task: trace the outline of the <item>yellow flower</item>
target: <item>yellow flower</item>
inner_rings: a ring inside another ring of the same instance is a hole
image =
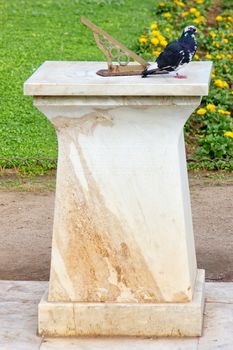
[[[151,53],[153,53],[153,55],[158,56],[160,55],[161,51],[157,50],[155,50]]]
[[[201,16],[200,15],[200,11],[197,11],[193,14],[197,17]]]
[[[159,31],[153,30],[151,32],[152,37],[153,36],[155,36],[160,35]]]
[[[216,110],[216,106],[213,104],[209,104],[206,106],[207,110],[208,110],[212,112],[214,112]]]
[[[170,32],[172,30],[170,28],[166,27],[165,30],[166,32]]]
[[[194,57],[197,59],[199,59],[200,58],[198,54],[196,53]]]
[[[190,8],[189,12],[192,13],[194,13],[198,10],[195,8]]]
[[[216,55],[216,59],[221,59],[223,57],[220,55]]]
[[[218,113],[225,115],[231,115],[231,112],[222,110],[221,108],[220,110],[219,108]]]
[[[164,17],[167,18],[171,18],[172,15],[171,14],[167,12],[168,13],[164,13]]]
[[[215,85],[215,86],[219,87],[223,87],[223,81],[221,79],[217,79],[217,81],[216,79],[214,83]]]
[[[205,20],[203,16],[199,17],[193,20],[194,23],[196,24],[203,23]]]
[[[159,26],[155,23],[152,23],[150,27],[152,30],[159,28],[157,27]]]
[[[223,21],[223,17],[219,15],[216,17],[216,21],[218,22]]]
[[[215,45],[218,49],[220,46],[220,44],[219,43],[215,43]]]
[[[229,88],[229,84],[227,82],[223,81],[223,87],[225,88]]]
[[[216,76],[213,72],[211,76],[212,78],[216,78],[214,77]]]
[[[160,45],[164,47],[167,46],[168,42],[165,40],[161,40],[160,43]]]
[[[216,33],[212,32],[209,33],[212,38],[215,38],[216,37]]]
[[[146,37],[140,37],[139,40],[139,42],[144,44],[144,43],[148,42],[147,41]]]
[[[195,0],[197,4],[203,4],[204,0]]]
[[[163,35],[159,34],[158,33],[157,37],[159,40],[160,41],[165,40],[165,37]]]
[[[186,11],[182,12],[181,15],[183,17],[185,17],[190,13]]]
[[[205,57],[208,59],[211,59],[212,57],[212,55],[207,53]]]
[[[160,31],[156,30],[157,31],[153,30],[153,32],[151,34],[153,33],[154,36],[156,36],[160,37],[161,35]]]
[[[230,41],[227,39],[223,39],[224,43],[228,43]]]
[[[151,44],[154,45],[158,45],[159,41],[157,38],[151,38]]]
[[[233,18],[230,16],[228,16],[227,19],[229,22],[233,22]]]
[[[232,54],[227,54],[227,56],[226,54],[227,58],[231,59],[232,58]]]
[[[181,7],[184,7],[185,6],[184,3],[178,0],[174,0],[175,4]]]
[[[228,131],[224,133],[224,136],[227,137],[233,138],[233,132],[229,131]]]
[[[198,109],[196,113],[199,115],[203,115],[206,114],[207,111],[205,110],[207,109],[201,108],[199,109]]]
[[[160,7],[165,7],[165,3],[161,2],[159,4]]]

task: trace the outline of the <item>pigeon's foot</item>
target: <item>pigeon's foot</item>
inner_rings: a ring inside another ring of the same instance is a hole
[[[185,79],[188,77],[186,75],[182,75],[176,74],[174,78],[181,79]]]

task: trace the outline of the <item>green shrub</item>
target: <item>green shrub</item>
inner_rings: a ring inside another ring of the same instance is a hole
[[[154,15],[156,19],[148,27],[143,30],[141,35],[135,45],[135,50],[149,60],[155,60],[167,43],[179,37],[184,26],[192,24],[196,25],[198,29],[198,52],[195,56],[194,60],[212,60],[214,64],[212,79],[208,96],[203,98],[201,107],[191,116],[185,127],[187,147],[188,151],[188,159],[192,159],[189,164],[191,168],[222,169],[233,170],[233,132],[232,109],[232,98],[233,64],[232,60],[233,44],[232,22],[233,23],[231,2],[229,0],[222,2],[222,10],[220,15],[216,16],[213,27],[213,18],[209,24],[208,20],[208,10],[214,3],[214,1],[195,0],[194,2],[188,2],[188,4],[178,0],[170,0],[165,2],[160,2],[154,9]]]

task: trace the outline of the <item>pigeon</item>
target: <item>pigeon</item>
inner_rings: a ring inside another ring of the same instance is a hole
[[[176,71],[181,68],[184,64],[188,64],[192,59],[196,52],[197,48],[197,42],[195,37],[196,33],[196,27],[192,25],[186,26],[180,38],[177,40],[167,45],[162,53],[158,57],[155,62],[148,66],[142,73],[142,77],[144,78],[150,75],[154,74],[167,73],[171,72]],[[178,72],[175,77],[178,78],[186,78],[186,76],[178,75]]]

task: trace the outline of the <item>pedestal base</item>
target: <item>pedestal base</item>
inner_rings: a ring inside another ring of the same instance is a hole
[[[147,336],[200,336],[202,333],[202,326],[204,303],[204,293],[205,275],[204,270],[198,270],[192,302],[185,303],[135,304],[117,303],[83,303],[61,302],[48,302],[46,292],[39,305],[39,335],[50,336]]]

